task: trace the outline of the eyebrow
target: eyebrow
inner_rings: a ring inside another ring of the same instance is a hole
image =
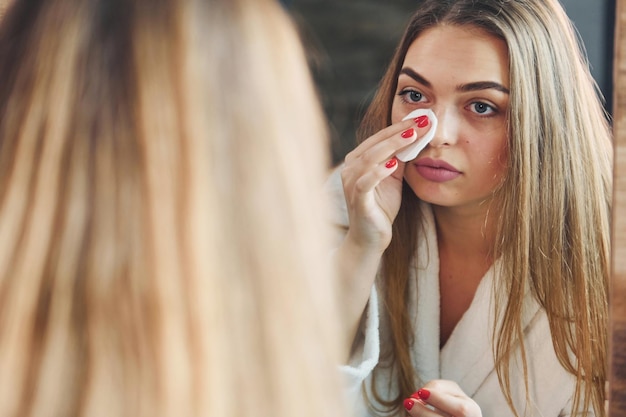
[[[490,89],[494,89],[501,92],[506,94],[510,94],[509,89],[499,83],[490,81],[482,81],[478,82],[474,82],[465,84],[458,85],[457,90],[464,92],[478,91],[483,90]],[[426,79],[422,76],[410,68],[405,67],[401,69],[400,74],[404,74],[410,77],[428,88],[432,88],[432,84]]]

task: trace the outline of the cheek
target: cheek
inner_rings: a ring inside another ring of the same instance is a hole
[[[479,132],[473,132],[473,135],[463,138],[461,143],[468,157],[473,160],[473,164],[477,164],[487,166],[492,173],[500,172],[505,170],[508,163],[508,148],[506,136],[501,134],[491,135]]]
[[[401,98],[396,95],[392,103],[391,114],[391,123],[394,124],[399,122],[403,120],[409,113],[417,108],[417,106],[413,104],[413,105],[408,104],[404,102]]]
[[[489,176],[492,177],[501,179],[505,175],[508,162],[508,154],[506,146],[506,143],[502,143],[495,146],[488,146],[482,149],[481,152],[480,158],[484,164],[489,167]]]
[[[500,149],[497,156],[496,162],[505,170],[507,169],[509,162],[509,156],[508,147],[506,143],[500,148]]]
[[[398,105],[394,99],[394,101],[391,111],[391,123],[394,124],[401,121],[404,116],[403,113],[402,106]]]
[[[508,135],[505,133],[498,135],[500,140],[496,140],[497,144],[494,148],[494,158],[495,158],[494,162],[496,162],[501,166],[506,167],[508,164],[509,153],[508,148],[509,147],[508,142]]]

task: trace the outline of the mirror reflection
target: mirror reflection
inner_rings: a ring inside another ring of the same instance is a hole
[[[338,205],[335,221],[345,235],[338,242],[335,258],[348,301],[343,319],[351,331],[352,352],[346,352],[358,416],[388,411],[420,416],[426,406],[443,415],[457,415],[460,406],[470,415],[604,415],[607,360],[608,294],[610,267],[610,215],[613,149],[607,109],[611,109],[610,94],[610,25],[591,23],[612,18],[608,3],[589,14],[583,2],[533,1],[424,1],[386,6],[367,3],[322,7],[320,1],[291,1],[292,11],[300,18],[333,132],[336,168],[329,179],[329,189]],[[402,159],[399,154],[425,138],[431,128],[436,133],[416,158]],[[575,13],[584,13],[578,21],[606,29],[584,43],[586,25],[576,26]],[[415,109],[430,109],[434,115],[405,119]],[[355,87],[357,80],[370,76],[375,80]]]

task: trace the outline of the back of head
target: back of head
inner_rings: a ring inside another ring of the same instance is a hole
[[[0,161],[0,415],[241,416],[338,415],[341,411],[334,369],[336,349],[331,317],[334,310],[333,283],[325,262],[324,204],[318,195],[327,162],[325,132],[301,48],[286,15],[274,1],[265,0],[19,0],[7,11],[0,35]],[[310,399],[304,407],[296,397],[305,395]]]

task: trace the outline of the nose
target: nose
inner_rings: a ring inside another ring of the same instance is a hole
[[[441,107],[433,110],[438,120],[438,124],[437,129],[433,138],[429,145],[429,146],[434,147],[451,146],[457,142],[459,134],[459,116],[455,108],[445,108]]]

